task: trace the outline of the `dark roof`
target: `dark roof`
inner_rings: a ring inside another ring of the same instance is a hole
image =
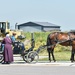
[[[47,22],[34,22],[34,23],[44,26],[58,26],[58,25]]]
[[[58,25],[47,22],[25,22],[27,23],[19,24],[20,25],[24,25],[28,23],[32,23],[43,26],[56,26],[61,27],[59,26]]]

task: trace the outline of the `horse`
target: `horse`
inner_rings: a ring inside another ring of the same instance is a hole
[[[59,44],[63,46],[71,46],[72,48],[71,55],[71,59],[70,57],[71,62],[74,62],[74,58],[75,46],[75,32],[71,31],[73,32],[69,31],[71,32],[54,32],[49,34],[47,38],[47,49],[49,57],[49,61],[51,62],[51,54],[54,62],[56,61],[54,54],[54,49],[57,43],[58,44]]]

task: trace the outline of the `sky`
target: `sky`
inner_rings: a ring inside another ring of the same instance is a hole
[[[20,24],[31,21],[34,22],[47,22],[55,24],[61,27],[60,29],[63,31],[66,31],[75,30],[75,26],[74,28],[75,24],[75,0],[0,0],[0,21],[9,21],[11,26],[11,29],[14,29],[15,28],[15,24],[17,23]]]

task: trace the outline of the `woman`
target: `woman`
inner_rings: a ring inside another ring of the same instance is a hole
[[[13,53],[12,46],[12,42],[10,38],[9,34],[6,34],[6,37],[3,39],[2,44],[4,44],[4,50],[3,57],[4,55],[4,60],[3,64],[11,64],[9,63],[13,62]]]

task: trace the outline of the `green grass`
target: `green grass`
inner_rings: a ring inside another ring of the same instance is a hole
[[[61,61],[69,61],[71,56],[71,51],[63,51],[59,52],[55,52],[55,54],[56,60]]]
[[[58,44],[55,48],[54,50],[55,52],[54,51],[55,59],[58,61],[69,61],[71,56],[71,54],[70,47],[68,47],[62,46]],[[35,42],[35,46],[34,50],[36,50],[40,47],[39,46],[47,44],[46,43],[48,34],[50,34],[50,32],[35,32],[34,35]],[[28,33],[25,32],[23,33],[26,37],[23,41],[27,40],[25,39],[31,40],[31,33],[27,32]],[[47,50],[45,49],[44,50],[40,50],[42,51],[38,54],[41,55],[48,56]],[[27,47],[25,44],[25,46],[27,49],[30,48],[31,45],[27,45]],[[42,60],[48,60],[48,58],[43,58],[45,59],[39,59]]]
[[[71,51],[62,51],[60,52],[54,52],[55,57],[56,61],[70,61],[71,53]],[[48,58],[42,58],[44,59],[39,59],[41,62],[41,60],[44,61],[48,61]],[[48,56],[48,53],[45,55]],[[53,61],[52,57],[51,58]],[[40,55],[42,55],[41,53]]]

